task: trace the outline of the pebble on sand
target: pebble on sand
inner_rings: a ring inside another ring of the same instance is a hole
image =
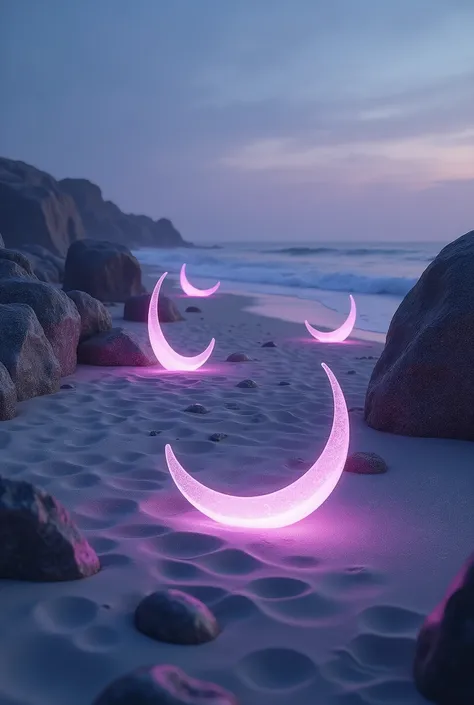
[[[258,385],[254,380],[250,379],[246,379],[237,383],[236,387],[241,388],[256,388],[259,386]]]
[[[348,457],[346,463],[344,470],[351,473],[358,474],[381,474],[387,472],[388,468],[387,464],[383,458],[377,454],[372,452],[356,452]]]
[[[209,413],[209,410],[201,404],[198,403],[194,403],[187,407],[184,411],[188,413],[199,414],[205,414]]]

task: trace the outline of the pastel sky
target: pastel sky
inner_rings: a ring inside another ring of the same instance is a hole
[[[449,240],[474,227],[474,0],[106,0],[0,0],[0,155],[27,161],[59,177],[86,177],[102,186],[104,195],[128,212],[170,217],[188,240],[221,242],[242,239],[301,241],[356,240]]]

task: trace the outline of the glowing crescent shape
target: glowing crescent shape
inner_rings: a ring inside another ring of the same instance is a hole
[[[215,339],[213,338],[206,349],[201,353],[195,356],[189,357],[181,355],[172,348],[167,341],[162,332],[159,319],[159,297],[161,286],[168,272],[165,272],[160,278],[155,286],[151,297],[148,314],[148,330],[150,342],[154,353],[157,359],[165,369],[175,371],[194,371],[200,368],[208,359],[212,353],[215,343]]]
[[[249,497],[234,496],[218,492],[205,486],[189,475],[176,458],[170,445],[165,446],[165,456],[169,471],[178,489],[183,495],[196,509],[217,522],[231,526],[263,529],[284,527],[293,524],[311,514],[329,497],[341,477],[348,453],[350,429],[348,413],[343,393],[336,378],[328,367],[322,362],[323,368],[328,376],[334,398],[334,417],[330,436],[321,455],[302,477],[286,487],[268,494]]]
[[[215,293],[218,289],[220,285],[220,281],[212,287],[208,289],[199,289],[193,286],[188,280],[186,274],[186,264],[183,264],[181,268],[180,275],[180,284],[182,289],[184,293],[191,297],[206,297],[210,296]]]
[[[342,342],[348,338],[352,331],[356,320],[356,306],[353,296],[349,295],[351,306],[349,314],[345,322],[336,330],[329,332],[322,332],[311,326],[307,320],[305,320],[305,325],[309,333],[316,339],[321,342],[330,343]]]

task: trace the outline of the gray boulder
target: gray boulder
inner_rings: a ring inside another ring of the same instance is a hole
[[[17,395],[15,386],[5,366],[0,361],[0,421],[9,420],[15,417],[16,413]]]
[[[61,368],[61,375],[65,376],[73,373],[76,367],[77,361],[76,350],[81,329],[81,319],[77,308],[71,299],[62,291],[49,284],[32,279],[14,279],[0,280],[0,303],[6,304],[15,303],[24,303],[29,305],[34,311],[50,343]]]
[[[106,366],[150,366],[156,364],[156,360],[150,347],[142,343],[138,337],[131,332],[121,328],[114,328],[110,330],[93,336],[80,344],[77,351],[79,364]]]
[[[15,386],[18,402],[34,397],[58,391],[60,379],[60,365],[54,354],[53,350],[32,308],[26,304],[0,304],[0,361],[8,371]]]
[[[98,300],[106,302],[117,301],[124,302],[131,296],[141,294],[143,290],[140,264],[125,245],[99,240],[86,239],[73,243],[70,247],[66,256],[63,287],[64,291],[73,290],[85,291]]]
[[[42,246],[28,243],[22,245],[21,252],[25,254],[31,264],[32,269],[37,278],[45,282],[57,284],[63,282],[64,268],[64,259],[54,254]]]
[[[2,248],[4,249],[0,249],[0,264],[4,260],[15,263],[22,269],[30,276],[35,277],[31,263],[27,256],[22,253],[18,251]]]
[[[0,256],[0,280],[6,279],[19,278],[25,278],[30,279],[32,278],[20,265],[13,261],[9,259],[2,259]]]
[[[428,617],[422,627],[418,636],[414,661],[414,677],[417,688],[424,697],[439,705],[472,705],[474,701],[474,553],[468,560],[449,588],[443,600]]]
[[[112,329],[112,317],[104,304],[83,291],[74,290],[66,292],[68,297],[74,302],[79,312],[81,319],[81,330],[79,343],[99,333],[107,331]]]
[[[25,481],[15,481],[0,477],[0,579],[6,579],[50,582],[80,579],[97,573],[100,568],[99,560],[95,552],[79,532],[66,510],[53,496]]]
[[[368,425],[378,430],[404,435],[424,437],[438,437],[474,440],[474,348],[472,344],[474,333],[474,230],[444,248],[424,272],[417,283],[404,299],[393,317],[387,335],[385,348],[375,366],[367,390],[364,414]]]
[[[123,318],[125,320],[137,322],[147,322],[150,303],[151,295],[147,293],[131,297],[125,302]],[[160,292],[159,303],[159,318],[161,323],[165,323],[176,322],[184,320],[183,316],[181,315],[174,302],[168,297]]]

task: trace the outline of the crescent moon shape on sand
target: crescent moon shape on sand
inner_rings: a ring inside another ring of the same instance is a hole
[[[216,283],[213,287],[206,289],[199,289],[193,286],[188,280],[186,274],[186,264],[183,264],[181,268],[180,275],[180,283],[181,287],[185,294],[191,297],[208,297],[215,293],[218,289],[220,285],[220,281]]]
[[[151,347],[159,363],[166,369],[172,371],[194,371],[200,368],[208,359],[212,353],[215,343],[215,339],[213,338],[206,349],[198,355],[189,357],[181,355],[172,348],[167,341],[161,329],[159,318],[159,296],[162,284],[167,275],[166,271],[160,278],[156,284],[152,293],[148,313],[148,330]]]
[[[354,327],[356,319],[356,305],[353,296],[349,295],[351,306],[349,314],[345,322],[340,327],[333,331],[327,332],[322,332],[311,326],[307,320],[305,320],[305,325],[309,333],[320,342],[329,343],[336,343],[345,341],[351,333]]]
[[[332,428],[326,445],[320,456],[304,475],[289,485],[279,490],[268,494],[246,497],[230,495],[216,491],[204,485],[189,475],[176,458],[170,444],[165,445],[165,454],[167,465],[172,478],[182,495],[199,511],[219,523],[236,527],[260,529],[280,528],[294,524],[314,512],[330,495],[336,486],[342,474],[348,453],[350,431],[348,411],[343,393],[337,379],[328,367],[322,363],[331,385],[334,403],[334,411]]]

